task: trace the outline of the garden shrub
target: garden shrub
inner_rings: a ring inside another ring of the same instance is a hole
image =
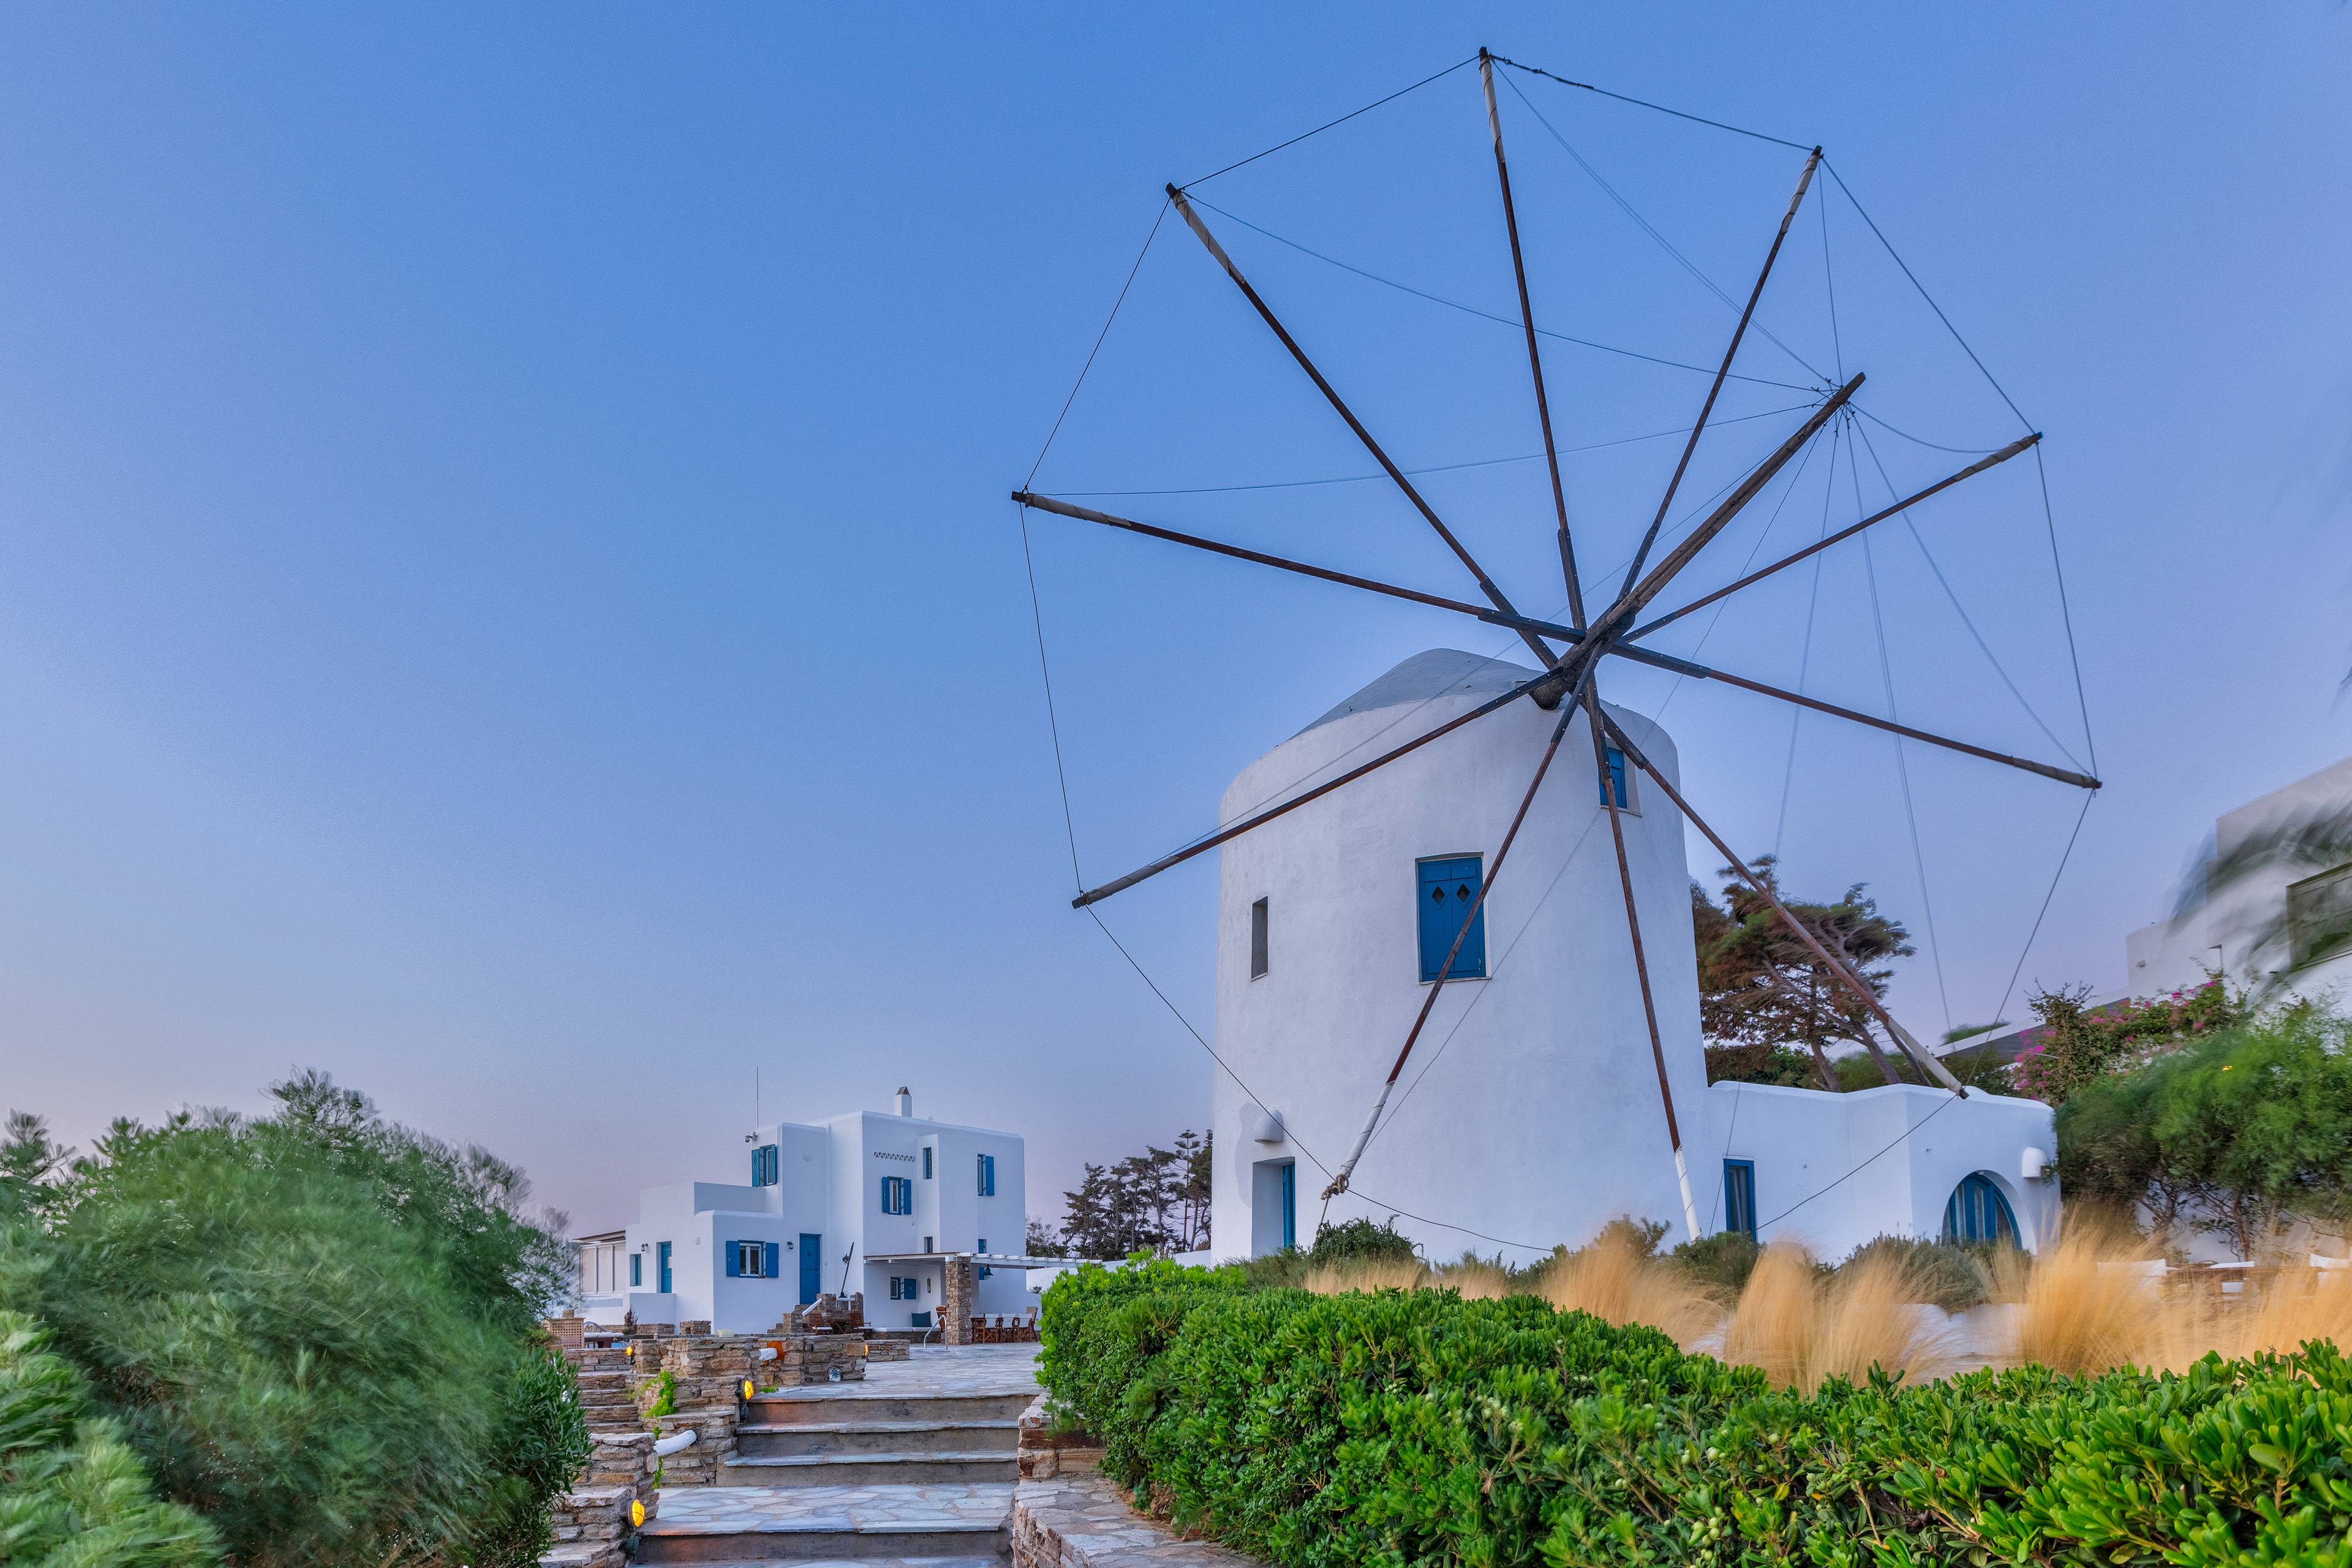
[[[550,1541],[547,1502],[575,1477],[589,1447],[570,1369],[548,1354],[536,1321],[563,1274],[560,1243],[520,1215],[520,1176],[477,1151],[455,1152],[377,1120],[361,1098],[312,1077],[278,1087],[279,1113],[268,1119],[180,1116],[157,1128],[119,1122],[91,1158],[60,1170],[37,1122],[18,1121],[0,1159],[0,1306],[37,1316],[166,1497],[201,1513],[241,1568],[427,1562],[511,1568],[534,1563]]]
[[[92,1414],[84,1380],[68,1361],[44,1348],[46,1334],[25,1314],[0,1310],[0,1562],[77,1568],[206,1568],[219,1561],[215,1533],[192,1510],[155,1499],[143,1466],[113,1425]]]
[[[1908,1389],[1887,1377],[1830,1382],[1811,1397],[1773,1388],[1761,1373],[1683,1353],[1661,1333],[1555,1310],[1538,1299],[1466,1300],[1442,1289],[1335,1296],[1250,1289],[1242,1269],[1195,1270],[1157,1264],[1117,1273],[1087,1268],[1057,1281],[1045,1296],[1043,1374],[1055,1403],[1104,1442],[1104,1471],[1175,1521],[1286,1568],[1692,1563],[1880,1564],[2090,1563],[2211,1568],[2252,1563],[2352,1568],[2352,1367],[2324,1342],[2293,1356],[2201,1362],[2187,1373],[2065,1377],[2032,1366]]]
[[[1358,1218],[1342,1224],[1319,1226],[1307,1258],[1314,1264],[1362,1260],[1412,1261],[1416,1257],[1413,1242],[1389,1225],[1376,1223],[1368,1218]]]
[[[1990,1298],[1993,1281],[1989,1262],[1959,1245],[1884,1234],[1861,1246],[1840,1265],[1841,1270],[1857,1268],[1874,1258],[1884,1257],[1895,1266],[1909,1289],[1906,1299],[1956,1313],[1980,1305]]]
[[[1678,1245],[1667,1257],[1705,1286],[1729,1300],[1744,1289],[1762,1249],[1755,1239],[1742,1232],[1725,1231]]]

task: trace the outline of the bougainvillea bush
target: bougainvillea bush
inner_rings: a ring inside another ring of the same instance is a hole
[[[2057,1106],[2090,1082],[2110,1073],[2132,1070],[2213,1032],[2236,1026],[2248,1018],[2248,1001],[2217,976],[2199,986],[2186,987],[2152,999],[2126,999],[2095,1007],[2085,1005],[2087,988],[2040,992],[2029,998],[2041,1026],[2028,1035],[2014,1065],[2017,1091]]]
[[[2066,1377],[2032,1366],[1909,1389],[1888,1378],[1831,1384],[1811,1397],[1773,1388],[1760,1373],[1681,1352],[1666,1337],[1520,1298],[1471,1301],[1438,1289],[1330,1296],[1251,1288],[1241,1268],[1189,1269],[1160,1263],[1066,1275],[1044,1298],[1042,1374],[1059,1413],[1103,1441],[1103,1470],[1174,1521],[1287,1568],[1693,1563],[1902,1565],[1939,1563],[2285,1564],[2352,1568],[2352,1369],[2331,1345],[2232,1363],[2210,1357],[2186,1374]]]

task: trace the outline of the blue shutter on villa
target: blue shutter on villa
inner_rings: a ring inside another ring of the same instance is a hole
[[[729,1278],[740,1278],[740,1244],[730,1241],[724,1244],[723,1248],[725,1276]]]
[[[779,1243],[768,1242],[763,1245],[763,1277],[770,1279],[779,1278],[781,1273],[780,1261],[781,1247]]]
[[[993,1195],[995,1191],[995,1163],[992,1155],[983,1153],[978,1156],[978,1195]]]
[[[1482,857],[1471,856],[1419,861],[1417,889],[1421,980],[1434,982],[1480,893]],[[1480,908],[1449,973],[1449,978],[1480,977],[1486,974],[1484,913]]]

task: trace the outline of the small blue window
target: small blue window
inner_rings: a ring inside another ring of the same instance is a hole
[[[2005,1241],[2014,1246],[2019,1239],[2016,1220],[2004,1194],[1990,1177],[1980,1172],[1966,1176],[1948,1200],[1941,1238],[1947,1242]]]
[[[778,1145],[767,1144],[753,1150],[751,1184],[756,1187],[776,1185],[779,1182]]]
[[[902,1177],[885,1176],[881,1180],[881,1211],[887,1215],[911,1215],[911,1180]]]
[[[1612,805],[1621,810],[1630,808],[1630,798],[1627,792],[1626,760],[1621,750],[1612,746],[1605,749],[1607,781],[1601,793],[1603,805]]]
[[[632,1253],[629,1258],[630,1284],[632,1288],[642,1288],[643,1258],[641,1254]]]
[[[1757,1238],[1757,1218],[1755,1202],[1753,1161],[1727,1159],[1724,1163],[1725,1231],[1745,1235],[1752,1240]]]
[[[933,1146],[926,1144],[922,1150],[922,1174],[924,1179],[929,1180],[933,1179],[933,1168],[934,1150]]]
[[[1435,981],[1467,918],[1469,927],[1447,978],[1483,977],[1486,973],[1484,912],[1478,902],[1482,882],[1482,856],[1468,856],[1419,861],[1417,887],[1420,972],[1423,982]]]
[[[995,1194],[995,1163],[993,1155],[982,1153],[978,1156],[978,1195],[990,1196]]]
[[[985,1237],[977,1238],[975,1250],[982,1256],[988,1253],[988,1243]],[[977,1269],[977,1278],[984,1279],[991,1276],[992,1270],[983,1265]]]

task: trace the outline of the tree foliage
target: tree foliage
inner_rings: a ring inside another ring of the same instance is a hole
[[[1691,889],[1703,1033],[1717,1047],[1741,1047],[1748,1058],[1726,1058],[1726,1066],[1784,1075],[1787,1064],[1778,1050],[1801,1047],[1813,1066],[1815,1087],[1837,1088],[1826,1047],[1836,1041],[1864,1045],[1888,1081],[1896,1081],[1873,1032],[1871,1013],[1773,910],[1770,902],[1726,868],[1720,905],[1696,881]],[[1817,903],[1781,895],[1772,858],[1763,857],[1754,868],[1796,920],[1880,996],[1893,974],[1892,962],[1915,952],[1905,926],[1881,912],[1859,882],[1835,902]],[[1780,1077],[1763,1077],[1749,1081],[1782,1081]]]
[[[2030,1035],[2016,1061],[2016,1083],[2024,1093],[2058,1106],[2085,1085],[2105,1075],[2132,1069],[2202,1036],[2237,1025],[2248,1017],[2248,1000],[2216,976],[2200,986],[2189,987],[2149,1000],[2127,999],[2094,1007],[2087,1005],[2088,986],[2035,991],[2028,998],[2041,1026]]]
[[[277,1110],[266,1118],[179,1114],[155,1128],[119,1121],[88,1158],[66,1163],[36,1120],[16,1119],[0,1153],[0,1306],[38,1318],[168,1496],[205,1515],[236,1561],[259,1568],[404,1559],[482,1565],[530,1563],[547,1544],[546,1500],[576,1475],[589,1447],[570,1373],[541,1344],[536,1321],[570,1282],[561,1240],[524,1211],[529,1188],[519,1172],[478,1150],[454,1150],[381,1120],[363,1098],[310,1074],[276,1087]]]
[[[1151,1146],[1108,1167],[1088,1163],[1079,1189],[1065,1193],[1066,1208],[1059,1242],[1065,1255],[1108,1261],[1140,1251],[1162,1255],[1195,1251],[1208,1246],[1213,1137],[1187,1130],[1174,1140],[1172,1149]]]
[[[2133,1069],[2097,1076],[2067,1097],[2056,1111],[2060,1173],[2072,1197],[2144,1205],[2161,1234],[2187,1222],[2227,1237],[2242,1257],[2250,1257],[2281,1221],[2298,1220],[2341,1232],[2352,1200],[2352,1022],[2306,1003],[2198,1037]]]
[[[207,1568],[219,1560],[215,1532],[192,1510],[155,1499],[144,1467],[113,1424],[93,1414],[85,1381],[69,1362],[45,1348],[46,1334],[25,1314],[0,1310],[0,1563],[49,1568]]]

